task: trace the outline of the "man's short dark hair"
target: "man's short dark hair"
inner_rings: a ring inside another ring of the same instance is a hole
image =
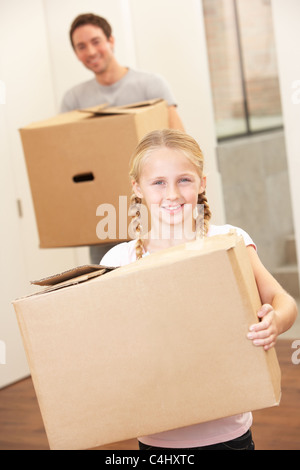
[[[110,38],[112,34],[112,30],[111,26],[107,21],[105,18],[99,16],[92,13],[88,13],[86,14],[82,14],[76,17],[73,22],[70,29],[70,37],[71,43],[74,49],[73,37],[72,39],[72,37],[75,30],[80,27],[86,25],[90,24],[99,27],[104,33],[108,40]]]

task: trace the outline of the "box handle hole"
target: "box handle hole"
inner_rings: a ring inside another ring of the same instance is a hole
[[[95,175],[91,172],[87,172],[89,173],[84,173],[76,175],[73,177],[73,181],[76,183],[80,183],[92,181],[95,179],[94,176]]]

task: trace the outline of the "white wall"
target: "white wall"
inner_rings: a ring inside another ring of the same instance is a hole
[[[0,388],[28,374],[28,370],[19,332],[10,301],[30,292],[29,281],[88,261],[87,249],[40,250],[38,246],[38,235],[18,128],[56,114],[64,92],[72,86],[93,76],[77,61],[70,44],[68,35],[71,22],[79,13],[92,12],[104,16],[111,22],[116,40],[116,56],[123,65],[160,73],[167,79],[178,101],[180,114],[187,130],[199,141],[207,159],[208,187],[209,202],[215,215],[214,222],[223,223],[223,210],[221,184],[216,164],[216,145],[212,102],[201,5],[202,0],[87,0],[0,0],[0,80],[5,83],[7,92],[6,103],[0,105],[0,143],[1,157],[0,190],[1,194],[0,205],[1,224],[0,239],[1,269],[0,280],[3,291],[0,300],[0,341],[7,345],[7,365],[0,365]],[[19,217],[16,200],[21,200],[23,215]]]
[[[278,58],[281,90],[287,151],[290,179],[292,201],[298,257],[298,265],[300,273],[300,212],[299,208],[300,194],[300,187],[299,183],[300,173],[300,88],[300,4],[299,0],[272,0],[273,4],[273,10],[274,26]]]
[[[50,64],[43,3],[39,0],[10,0],[12,1],[0,0],[0,78],[5,84],[6,92],[5,103],[0,105],[0,156],[1,160],[0,185],[0,283],[1,287],[0,306],[0,340],[6,345],[6,365],[0,365],[0,388],[27,375],[28,369],[19,331],[11,301],[32,291],[29,284],[30,280],[41,278],[48,274],[61,271],[77,264],[77,257],[74,250],[40,250],[37,231],[31,197],[18,129],[32,121],[40,120],[55,113],[54,90]],[[21,201],[23,217],[19,216],[17,200]]]
[[[0,203],[0,263],[1,268],[0,275],[1,290],[0,301],[0,340],[5,353],[6,358],[0,358],[0,387],[17,379],[22,377],[28,373],[27,365],[16,321],[10,301],[26,289],[25,283],[26,273],[21,240],[19,234],[19,222],[16,203],[14,174],[12,168],[9,152],[9,143],[6,137],[8,128],[4,112],[4,105],[0,105],[0,156],[1,160],[0,183],[1,200]],[[3,69],[0,62],[0,74]]]

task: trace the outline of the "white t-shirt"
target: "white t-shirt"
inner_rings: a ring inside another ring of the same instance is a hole
[[[249,412],[221,419],[164,432],[139,438],[142,443],[150,446],[170,448],[185,448],[202,447],[232,440],[241,436],[247,432],[252,424],[252,413]],[[101,265],[113,267],[123,266],[136,261],[135,240],[123,243],[114,247],[104,255],[101,261]],[[254,242],[244,230],[230,225],[219,226],[211,225],[208,233],[208,237],[229,233],[230,230],[235,229],[239,235],[243,236],[246,246],[252,246],[256,249]],[[149,255],[149,253],[145,253],[143,256]]]

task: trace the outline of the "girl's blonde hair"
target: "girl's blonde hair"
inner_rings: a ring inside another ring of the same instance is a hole
[[[142,166],[146,159],[150,158],[152,153],[160,148],[165,147],[183,152],[188,159],[195,165],[199,173],[200,178],[203,178],[204,160],[203,154],[197,142],[190,136],[182,131],[170,129],[164,129],[151,132],[144,137],[138,145],[130,161],[130,170],[129,174],[132,181],[139,182],[141,173]],[[143,252],[143,243],[141,235],[142,228],[141,225],[141,206],[142,200],[133,193],[131,199],[131,205],[130,212],[132,216],[132,223],[136,236],[136,253],[137,259],[142,258]],[[199,194],[197,204],[203,205],[204,213],[200,217],[205,219],[203,220],[203,235],[207,235],[209,228],[209,222],[211,218],[211,212],[204,192]],[[196,227],[201,226],[196,220]]]

